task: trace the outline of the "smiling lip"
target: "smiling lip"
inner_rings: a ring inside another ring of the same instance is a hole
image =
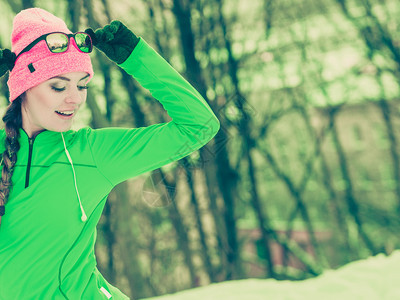
[[[61,115],[56,112],[55,112],[57,116],[63,119],[67,120],[72,118],[72,116],[73,118],[75,114],[75,110],[74,113],[70,114],[72,115],[67,116]]]

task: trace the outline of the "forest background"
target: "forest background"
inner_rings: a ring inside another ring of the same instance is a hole
[[[9,48],[13,16],[23,8],[41,7],[64,19],[73,32],[102,27],[117,18],[150,44],[202,94],[221,122],[221,130],[206,146],[183,159],[120,184],[111,192],[98,227],[96,250],[99,269],[109,281],[133,299],[155,296],[216,282],[245,278],[306,279],[356,260],[380,253],[389,254],[400,247],[399,231],[400,195],[399,143],[400,105],[400,2],[396,0],[220,0],[124,0],[113,2],[106,0],[53,1],[47,0],[0,1],[0,48]],[[96,75],[90,84],[87,101],[74,125],[74,130],[83,127],[138,127],[171,120],[162,106],[129,75],[109,60],[98,50],[91,54]],[[7,75],[0,79],[0,101],[2,116],[8,104]]]

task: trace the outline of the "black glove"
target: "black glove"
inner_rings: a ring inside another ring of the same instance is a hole
[[[16,59],[16,55],[8,49],[0,49],[0,77],[4,75],[8,70],[12,70],[15,64]]]
[[[109,25],[107,25],[103,28],[98,28],[95,32],[90,28],[86,29],[85,31],[91,38],[94,46],[106,54],[108,58],[117,63],[118,64],[122,63],[128,58],[139,41],[139,38],[121,22],[117,20],[113,20]]]

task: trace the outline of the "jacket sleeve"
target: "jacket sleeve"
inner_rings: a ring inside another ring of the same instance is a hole
[[[127,73],[131,75],[160,102],[172,120],[168,122],[155,124],[146,127],[132,128],[122,128],[116,127],[97,129],[88,129],[87,134],[88,143],[91,149],[93,158],[99,171],[109,180],[113,186],[125,180],[155,169],[186,156],[202,147],[215,136],[220,127],[219,121],[209,106],[198,92],[178,72],[141,38],[139,42],[127,60],[120,65]]]

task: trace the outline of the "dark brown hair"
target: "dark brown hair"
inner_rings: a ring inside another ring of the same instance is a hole
[[[17,161],[17,153],[20,148],[20,145],[18,139],[20,135],[19,130],[22,126],[22,116],[21,111],[22,95],[17,98],[11,103],[9,105],[2,119],[5,125],[5,131],[6,135],[5,140],[5,151],[2,153],[1,164],[3,167],[1,174],[0,189],[0,206],[5,204],[7,202],[10,192],[12,188],[12,180],[11,180],[14,170],[15,165]],[[1,223],[1,215],[0,217],[0,225]]]

